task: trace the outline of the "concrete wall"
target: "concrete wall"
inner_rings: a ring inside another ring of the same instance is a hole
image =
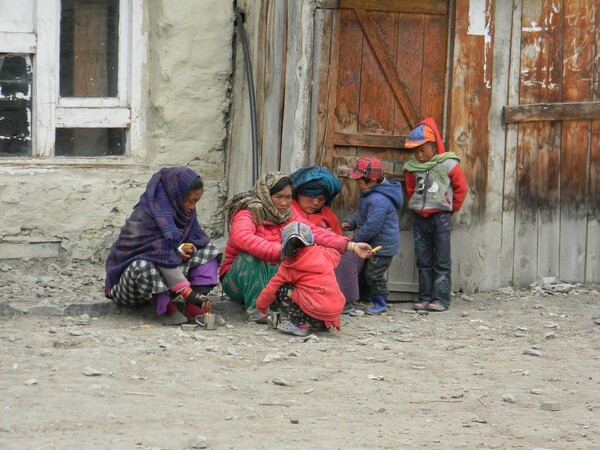
[[[209,234],[216,238],[223,236],[224,222],[222,207],[226,199],[225,160],[224,146],[227,134],[232,66],[233,15],[232,2],[219,0],[152,0],[144,3],[143,34],[148,48],[135,48],[136,56],[144,59],[140,113],[139,148],[133,149],[135,156],[121,163],[75,162],[31,159],[0,161],[0,258],[59,257],[103,260],[124,221],[137,201],[151,175],[163,166],[187,165],[201,174],[205,182],[205,193],[198,206],[199,220]]]

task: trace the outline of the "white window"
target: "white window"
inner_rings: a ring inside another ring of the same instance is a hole
[[[34,160],[73,161],[73,158],[95,158],[104,162],[109,158],[134,156],[139,129],[140,75],[145,46],[141,37],[142,0],[0,0],[0,164],[25,158]]]

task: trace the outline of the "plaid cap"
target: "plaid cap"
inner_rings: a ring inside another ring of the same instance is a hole
[[[370,156],[366,156],[358,159],[355,164],[353,169],[348,172],[348,177],[352,179],[367,178],[376,180],[384,177],[384,171],[380,160],[374,157]]]
[[[284,227],[282,231],[282,246],[284,247],[291,238],[297,238],[301,241],[307,246],[310,246],[314,244],[314,237],[312,232],[309,226],[301,222],[291,222]]]
[[[411,131],[409,136],[407,140],[405,141],[404,148],[414,148],[419,146],[427,142],[436,142],[435,135],[431,127],[425,124],[420,124]]]

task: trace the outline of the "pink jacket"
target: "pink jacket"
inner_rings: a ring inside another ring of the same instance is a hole
[[[291,299],[307,314],[316,319],[324,321],[327,327],[332,325],[341,330],[340,317],[345,304],[345,298],[338,285],[334,271],[340,260],[340,254],[333,249],[314,245],[298,250],[294,257],[283,261],[277,272],[260,294],[256,301],[257,310],[263,311],[275,301],[278,289],[286,282],[296,287],[291,295]]]
[[[292,210],[292,215],[289,221],[277,225],[267,221],[260,225],[254,224],[252,214],[247,210],[240,210],[234,217],[231,223],[230,234],[225,249],[224,260],[220,268],[220,278],[222,279],[229,270],[236,256],[240,253],[245,253],[275,265],[280,261],[281,253],[281,236],[283,228],[289,223],[295,221],[302,222],[310,226],[314,236],[316,244],[335,249],[340,253],[344,253],[349,239],[316,226],[302,217],[296,212]]]

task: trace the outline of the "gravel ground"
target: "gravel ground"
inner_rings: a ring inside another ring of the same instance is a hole
[[[545,279],[521,292],[508,288],[470,295],[456,294],[449,312],[417,315],[409,303],[393,303],[385,316],[343,316],[343,332],[318,333],[307,338],[292,337],[262,325],[247,323],[240,306],[216,294],[214,311],[222,318],[216,331],[160,326],[150,309],[118,311],[102,298],[103,265],[86,262],[6,261],[0,264],[0,387],[0,449],[185,449],[190,448],[243,449],[365,449],[457,448],[600,449],[600,296],[596,287]]]

